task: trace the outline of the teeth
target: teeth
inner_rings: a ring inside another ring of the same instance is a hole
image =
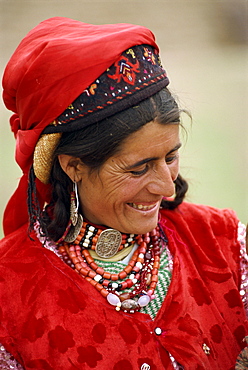
[[[154,206],[154,204],[149,206],[144,206],[140,204],[131,203],[131,206],[136,209],[143,210],[148,210],[153,208]]]

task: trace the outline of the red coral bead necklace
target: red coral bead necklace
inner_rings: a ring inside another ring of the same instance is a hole
[[[100,293],[117,311],[121,310],[132,313],[139,310],[147,305],[154,297],[154,293],[158,280],[158,274],[160,263],[160,255],[161,251],[160,244],[160,234],[158,225],[152,232],[141,235],[127,234],[122,234],[113,229],[103,229],[98,226],[90,224],[84,221],[83,225],[79,233],[74,242],[70,243],[65,242],[59,246],[59,252],[65,262],[73,268],[86,280],[97,289]],[[128,246],[134,245],[136,242],[138,246],[127,265],[118,273],[111,273],[105,270],[97,264],[95,259],[91,255],[89,250],[100,251],[99,254],[107,255],[110,248],[111,253],[117,252]]]

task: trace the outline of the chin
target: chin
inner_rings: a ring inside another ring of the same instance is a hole
[[[142,226],[140,225],[132,229],[132,231],[128,233],[141,234],[143,234],[151,232],[155,227],[156,229],[157,223],[159,221],[155,220],[157,221],[151,222],[150,223],[146,225],[142,225]]]

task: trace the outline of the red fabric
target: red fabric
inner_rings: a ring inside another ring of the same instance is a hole
[[[5,70],[3,78],[3,97],[6,107],[15,113],[10,120],[12,130],[16,138],[16,161],[26,175],[32,162],[32,158],[35,145],[43,129],[65,110],[72,101],[112,64],[113,64],[122,52],[132,46],[142,44],[150,44],[158,49],[152,32],[144,27],[127,24],[93,25],[84,23],[67,18],[55,17],[42,22],[27,34],[12,56]],[[4,226],[5,234],[9,234],[27,221],[27,214],[26,207],[20,208],[15,201],[27,196],[24,192],[24,178],[22,184],[18,189],[6,210],[4,218]],[[13,212],[8,212],[14,208],[18,208],[20,213],[18,219],[13,219]]]
[[[139,313],[129,314],[118,312],[86,281],[51,252],[41,247],[38,241],[32,242],[27,238],[26,228],[22,228],[3,240],[0,245],[0,341],[27,370],[35,369],[50,370],[54,369],[67,370],[77,369],[126,370],[139,370],[145,362],[153,370],[172,369],[168,356],[168,351],[183,365],[185,370],[233,370],[235,361],[243,345],[242,339],[248,334],[248,327],[239,293],[239,259],[240,247],[237,241],[237,220],[233,213],[227,210],[221,211],[209,207],[184,204],[175,211],[162,211],[161,221],[169,241],[169,247],[174,257],[174,267],[172,281],[167,295],[156,318],[153,322],[148,315]],[[159,337],[153,332],[156,327],[162,328],[162,333]],[[210,349],[209,355],[202,350],[205,343]]]

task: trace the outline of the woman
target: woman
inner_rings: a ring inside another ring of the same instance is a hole
[[[116,370],[153,369],[234,369],[236,359],[244,344],[243,339],[247,333],[247,322],[245,316],[245,271],[241,274],[241,262],[245,264],[244,244],[239,239],[243,231],[233,211],[193,205],[182,201],[188,186],[178,172],[180,110],[167,88],[169,81],[159,59],[158,48],[150,31],[143,27],[126,24],[95,26],[64,18],[53,18],[41,23],[24,38],[7,65],[3,80],[5,105],[15,113],[11,118],[11,127],[17,139],[16,158],[23,171],[19,186],[6,208],[4,219],[5,237],[1,243],[0,277],[1,313],[0,340],[6,368],[43,369],[111,369]]]

